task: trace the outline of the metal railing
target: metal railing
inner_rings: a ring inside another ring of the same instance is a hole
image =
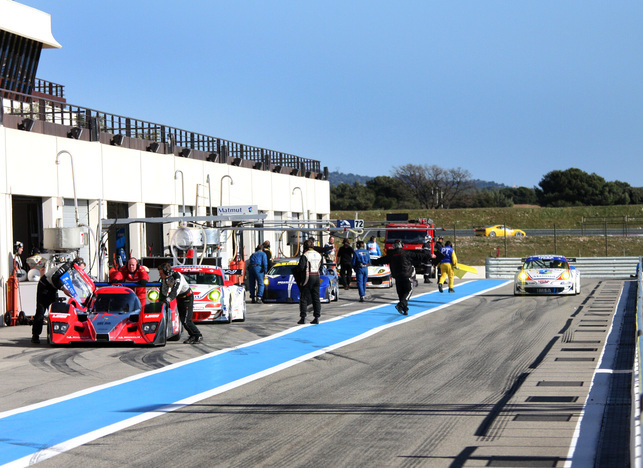
[[[643,385],[641,385],[641,377],[643,374],[643,357],[641,353],[643,345],[643,257],[640,257],[637,269],[636,319],[636,334],[634,367],[632,377],[631,424],[630,423],[631,433],[630,442],[631,466],[641,466],[641,454],[640,449],[642,441],[640,428],[641,418],[641,405],[643,402]]]
[[[636,273],[637,264],[640,262],[640,257],[577,257],[575,262],[571,264],[581,272],[581,278],[599,278],[628,279]],[[488,257],[485,261],[486,272],[484,276],[488,279],[513,279],[518,269],[522,264],[522,258],[498,258]]]
[[[35,78],[33,87],[31,92],[37,92],[64,100],[64,85],[59,84],[44,80],[39,78]]]
[[[176,146],[211,153],[207,159],[218,162],[225,161],[229,158],[261,163],[263,169],[269,169],[271,165],[296,168],[301,176],[306,172],[321,174],[321,167],[319,161],[273,150],[244,144],[160,124],[104,112],[93,109],[60,102],[56,100],[11,92],[11,96],[3,98],[2,109],[5,115],[14,115],[26,118],[68,126],[82,128],[111,134],[163,143],[172,147]]]

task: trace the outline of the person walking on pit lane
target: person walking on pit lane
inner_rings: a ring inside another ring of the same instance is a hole
[[[370,241],[366,243],[366,248],[368,251],[370,255],[377,256],[381,256],[382,254],[378,243],[375,236],[370,237]]]
[[[262,249],[262,245],[258,245],[248,261],[247,271],[248,273],[250,297],[252,303],[261,303],[264,290],[264,276],[268,269],[268,259],[266,254]]]
[[[349,290],[352,273],[352,267],[354,251],[350,244],[350,239],[344,239],[342,247],[340,247],[337,254],[339,259],[340,273],[340,279],[343,286],[345,290]]]
[[[194,295],[185,277],[180,273],[171,269],[170,263],[162,263],[158,268],[161,284],[158,301],[165,304],[167,308],[172,300],[176,299],[179,315],[185,329],[189,333],[189,338],[183,343],[188,344],[196,344],[202,342],[202,334],[193,322],[193,301]]]
[[[450,241],[446,241],[445,246],[439,251],[442,257],[440,261],[440,269],[441,275],[438,284],[438,288],[441,294],[443,291],[443,283],[448,279],[449,293],[455,293],[454,286],[454,273],[453,269],[457,267],[457,257]]]
[[[374,265],[390,264],[391,274],[395,281],[397,295],[399,300],[396,309],[400,314],[407,315],[409,310],[408,303],[413,291],[413,283],[411,278],[415,273],[413,265],[419,263],[426,261],[431,257],[430,252],[425,250],[416,251],[404,250],[402,242],[398,240],[394,242],[393,248],[388,250],[386,255],[379,258],[375,258],[370,261]]]
[[[357,249],[354,253],[352,266],[355,272],[357,286],[360,298],[359,301],[364,302],[366,294],[366,285],[368,277],[368,267],[371,263],[370,253],[364,248],[364,242],[359,240],[356,244]]]
[[[304,324],[307,313],[308,304],[312,302],[314,319],[309,323],[318,325],[321,314],[320,289],[320,271],[322,264],[322,255],[314,249],[314,239],[309,239],[304,242],[304,252],[301,256],[298,264],[293,273],[299,289],[300,293],[299,305],[300,317],[298,324]]]

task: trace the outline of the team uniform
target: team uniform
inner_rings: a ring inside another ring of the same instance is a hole
[[[440,270],[441,274],[438,286],[441,293],[443,290],[442,286],[448,277],[449,292],[455,292],[453,288],[454,286],[454,273],[453,268],[457,267],[457,257],[452,246],[448,245],[439,250],[442,257],[440,264]]]
[[[403,315],[408,314],[408,303],[413,291],[413,283],[411,279],[415,272],[414,265],[430,259],[431,253],[424,251],[406,251],[401,248],[395,248],[389,250],[386,255],[376,259],[372,259],[371,264],[376,265],[390,264],[391,274],[395,281],[399,301],[395,308]]]
[[[321,254],[313,249],[310,249],[301,256],[298,266],[298,270],[301,274],[300,281],[298,281],[298,286],[300,290],[299,309],[301,318],[299,323],[303,325],[307,312],[308,304],[312,302],[314,319],[311,323],[317,323],[321,313],[320,290],[320,271],[322,264],[322,258]]]
[[[367,242],[366,244],[367,250],[370,255],[377,256],[381,256],[381,251],[379,246],[377,242],[373,241],[374,242]]]
[[[361,302],[363,302],[366,294],[366,285],[368,277],[368,265],[370,265],[371,261],[370,255],[368,251],[364,249],[358,249],[354,251],[353,262],[353,268],[355,272],[357,285]]]
[[[265,252],[261,250],[256,250],[249,258],[247,267],[249,284],[249,290],[252,303],[261,302],[264,291],[264,276],[268,269],[268,258]]]
[[[161,284],[159,302],[169,303],[176,298],[179,315],[185,329],[189,335],[189,339],[184,343],[195,343],[202,340],[202,336],[200,331],[194,324],[192,320],[194,295],[187,281],[183,275],[178,272],[171,270],[166,277],[160,279]]]
[[[127,265],[120,268],[119,272],[123,282],[130,283],[139,283],[142,287],[133,288],[140,301],[142,306],[146,304],[147,288],[145,286],[149,280],[149,275],[146,269],[137,263],[137,267],[134,272],[129,272]]]

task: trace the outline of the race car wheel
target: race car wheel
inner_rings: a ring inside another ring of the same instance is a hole
[[[169,309],[166,312],[166,322],[167,324],[166,329],[167,329],[166,334],[166,341],[179,341],[181,337],[182,331],[183,330],[182,323],[179,324],[179,331],[177,335],[172,335],[172,313]]]
[[[242,318],[237,321],[244,322],[245,322],[246,318],[246,312],[245,303],[244,306],[242,316]]]
[[[332,300],[336,302],[337,300],[338,302],[338,286],[335,286],[334,292]]]
[[[181,325],[180,323],[179,331],[176,335],[170,336],[171,337],[167,338],[167,341],[179,341],[181,337],[183,329],[182,323]],[[169,337],[169,332],[168,335]]]
[[[489,237],[496,237],[496,233],[492,231],[492,232],[489,233]]]
[[[525,234],[519,232],[514,235],[517,237],[523,237],[524,235]]]
[[[164,319],[153,343],[151,344],[154,346],[165,346],[167,341],[167,328],[168,328],[166,320]]]
[[[52,337],[52,333],[49,324],[47,324],[47,343],[52,347],[59,347],[62,345],[53,342]]]

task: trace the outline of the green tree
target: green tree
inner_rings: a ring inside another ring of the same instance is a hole
[[[535,189],[540,205],[554,207],[589,205],[603,205],[606,199],[603,189],[606,181],[595,173],[589,174],[577,168],[571,168],[563,171],[557,170],[545,174],[539,184],[540,188]]]
[[[330,195],[331,210],[368,210],[373,208],[373,203],[375,199],[374,193],[365,186],[357,182],[352,185],[343,183],[331,188]]]
[[[483,190],[479,190],[467,192],[464,196],[460,197],[453,206],[455,208],[476,208],[499,207],[509,207],[513,206],[512,199],[505,195],[501,190],[493,189],[485,189]]]
[[[366,182],[366,186],[375,196],[373,208],[386,210],[395,209],[407,209],[420,208],[421,206],[408,190],[402,185],[398,179],[386,176],[378,176]]]
[[[520,187],[506,187],[501,189],[500,193],[513,201],[513,204],[538,204],[538,198],[534,189],[522,186]]]

